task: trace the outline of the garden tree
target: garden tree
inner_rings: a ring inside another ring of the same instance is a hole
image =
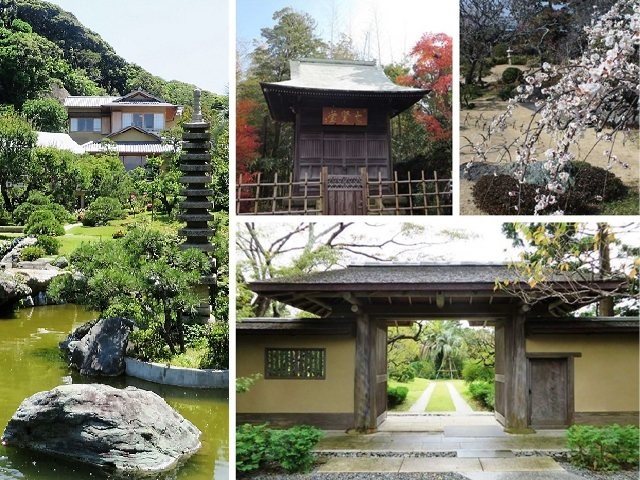
[[[631,310],[637,309],[638,273],[640,266],[640,245],[624,243],[639,229],[637,224],[613,226],[602,222],[596,225],[576,223],[547,223],[543,224],[503,224],[503,232],[517,246],[525,248],[520,260],[512,265],[513,270],[526,284],[498,279],[496,286],[516,295],[529,305],[551,298],[558,298],[569,304],[575,304],[590,298],[599,302],[599,315],[611,317],[614,313],[614,301],[623,301]],[[619,281],[619,287],[610,291],[601,288],[594,280]],[[551,279],[561,279],[569,284],[569,292],[560,291]]]
[[[195,315],[199,300],[194,293],[194,286],[198,284],[201,275],[210,272],[210,263],[203,253],[194,249],[180,251],[178,238],[150,229],[137,228],[128,232],[122,239],[88,243],[83,244],[70,255],[71,268],[80,275],[56,277],[47,291],[56,300],[80,303],[100,312],[103,317],[117,315],[134,320],[140,330],[133,336],[140,355],[159,359],[166,356],[165,346],[171,354],[185,351],[186,345],[184,324]]]
[[[424,356],[428,356],[434,364],[438,376],[443,372],[448,372],[451,378],[458,372],[462,363],[463,348],[464,346],[462,330],[458,322],[452,321],[429,321],[426,326],[423,334],[421,340]]]
[[[16,18],[17,12],[17,6],[15,0],[0,0],[0,27],[9,28],[13,22]]]
[[[262,42],[257,44],[250,56],[251,60],[245,81],[252,79],[267,82],[277,82],[290,78],[289,61],[307,57],[326,57],[326,45],[316,33],[316,22],[310,15],[296,11],[288,7],[275,12],[272,18],[276,24],[272,27],[261,29]],[[288,156],[292,137],[291,126],[272,121],[269,115],[257,81],[252,81],[250,96],[263,105],[261,117],[258,124],[252,124],[255,128],[259,128],[261,133],[262,157],[280,158]],[[247,88],[238,87],[238,99],[245,99]]]
[[[495,364],[495,334],[493,328],[485,328],[475,327],[462,329],[466,355],[470,360],[488,367],[493,367]]]
[[[181,187],[179,180],[182,175],[179,169],[179,154],[171,152],[162,156],[152,157],[147,158],[144,167],[138,167],[130,173],[136,191],[143,193],[148,197],[152,207],[152,215],[155,211],[154,204],[156,200],[160,202],[163,212],[171,216],[178,204]]]
[[[490,56],[492,47],[509,36],[508,0],[460,0],[460,29],[462,33],[460,41],[460,55],[463,62],[463,73],[465,84],[481,83],[484,60]]]
[[[414,112],[417,121],[424,126],[427,136],[433,141],[451,142],[452,114],[451,96],[452,76],[452,38],[443,33],[434,34],[426,32],[410,52],[413,59],[412,74],[398,79],[400,83],[431,91],[427,98],[421,101],[418,108]]]
[[[489,155],[488,141],[506,128],[518,102],[530,101],[539,92],[542,97],[535,102],[535,110],[522,132],[511,144],[500,150],[499,159],[511,150],[515,150],[513,177],[519,181],[518,188],[509,193],[521,200],[526,177],[535,164],[542,163],[547,187],[538,191],[533,211],[518,211],[524,215],[552,209],[562,214],[557,197],[564,194],[572,184],[571,172],[572,164],[585,159],[597,148],[602,148],[609,168],[617,165],[628,167],[612,153],[612,148],[621,133],[625,135],[638,127],[638,100],[637,79],[640,73],[637,57],[640,41],[632,32],[640,20],[640,9],[633,0],[619,0],[604,16],[594,19],[593,25],[587,29],[588,45],[581,56],[562,65],[553,66],[547,63],[539,70],[526,77],[526,84],[518,88],[519,95],[509,101],[506,110],[487,126],[482,141],[470,144],[475,161],[486,161]],[[596,142],[592,145],[584,146],[583,135],[589,128],[596,131]],[[542,134],[547,134],[551,140],[543,140],[548,147],[543,153],[539,148]],[[606,192],[602,191],[599,198],[604,200]]]
[[[31,121],[35,129],[39,131],[50,132],[62,132],[66,131],[67,125],[67,114],[66,110],[58,100],[51,98],[43,98],[41,99],[32,99],[25,101],[22,107],[22,112],[25,117]]]
[[[252,111],[258,106],[256,102],[248,98],[238,100],[236,106],[236,158],[237,174],[242,175],[248,173],[251,164],[256,160],[259,155],[260,142],[257,129],[248,123]]]
[[[28,195],[24,188],[17,188],[16,184],[20,185],[24,180],[25,166],[31,162],[36,141],[36,134],[25,119],[11,112],[0,115],[0,195],[1,193],[5,211],[12,212],[19,203],[21,198]]]
[[[88,203],[99,197],[110,197],[118,199],[123,205],[129,201],[131,194],[135,191],[131,178],[127,173],[121,160],[117,155],[84,155],[76,157],[76,165],[80,173],[83,182],[82,186],[85,193],[85,198]]]
[[[356,47],[354,46],[352,38],[348,35],[341,32],[336,42],[330,42],[328,46],[328,54],[329,58],[339,60],[360,60],[361,56],[357,51]]]

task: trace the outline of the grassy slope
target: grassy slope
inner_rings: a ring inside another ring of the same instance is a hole
[[[412,381],[407,383],[401,383],[390,379],[388,383],[388,387],[392,387],[403,386],[409,389],[409,392],[406,399],[402,404],[390,409],[390,411],[406,411],[415,403],[422,393],[427,387],[430,381],[422,378],[416,378]]]
[[[446,412],[455,411],[455,407],[449,393],[445,380],[438,380],[426,409],[427,412]]]

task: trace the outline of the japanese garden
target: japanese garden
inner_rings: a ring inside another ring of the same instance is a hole
[[[571,1],[461,0],[461,103],[460,107],[461,213],[498,215],[581,214],[638,215],[638,210],[638,67],[637,61],[639,44],[636,32],[640,13],[637,2],[625,0]]]
[[[176,80],[167,81],[120,57],[107,42],[57,5],[37,0],[1,0],[0,11],[0,357],[4,371],[0,385],[0,477],[37,479],[136,478],[199,479],[228,478],[228,364],[228,98]]]

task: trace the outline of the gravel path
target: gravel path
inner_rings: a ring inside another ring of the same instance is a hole
[[[430,382],[426,389],[423,392],[416,402],[409,408],[408,412],[419,412],[421,413],[425,411],[436,385],[436,382]]]
[[[567,471],[588,480],[638,480],[640,477],[640,473],[638,469],[626,471],[612,472],[595,472],[582,468],[576,466],[566,461],[559,461],[558,463]]]
[[[248,480],[272,480],[281,478],[288,480],[400,480],[404,479],[411,480],[467,480],[466,477],[456,473],[347,473],[342,472],[338,473],[315,473],[286,475],[280,474],[263,474],[245,477],[237,477],[240,479],[245,478]]]
[[[473,410],[467,403],[459,393],[451,381],[446,383],[450,395],[455,407],[456,412],[463,413],[472,413]]]

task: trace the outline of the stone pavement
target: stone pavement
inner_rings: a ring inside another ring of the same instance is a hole
[[[435,388],[436,384],[435,382],[430,382],[427,387],[423,392],[416,402],[409,408],[409,412],[417,412],[421,413],[425,412],[426,408],[428,404],[432,394]]]
[[[473,410],[462,397],[460,394],[451,382],[446,383],[450,395],[455,407],[456,412],[461,413],[472,413]]]
[[[377,433],[363,435],[338,432],[328,432],[315,449],[324,462],[315,470],[319,472],[382,472],[399,473],[422,472],[460,472],[472,480],[533,480],[569,480],[579,478],[565,471],[554,459],[546,455],[566,451],[566,430],[550,430],[524,435],[506,434],[491,416],[483,415],[390,415]],[[384,425],[390,422],[395,428],[408,426],[411,421],[424,420],[425,416],[429,421],[437,417],[440,430],[423,431],[383,430]]]

